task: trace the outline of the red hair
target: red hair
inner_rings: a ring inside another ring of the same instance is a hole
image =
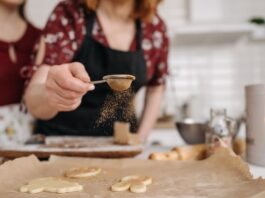
[[[144,21],[150,21],[154,15],[155,15],[157,10],[157,6],[163,1],[161,0],[135,0],[135,7],[133,12],[132,15],[133,18],[139,18]],[[84,0],[89,10],[94,11],[96,11],[97,8],[99,3],[99,0]]]

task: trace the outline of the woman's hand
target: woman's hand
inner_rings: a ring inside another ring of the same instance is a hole
[[[49,68],[45,85],[46,89],[46,95],[49,106],[59,112],[62,111],[70,111],[74,110],[81,104],[82,98],[88,91],[94,90],[94,85],[90,84],[90,78],[86,71],[84,66],[80,63],[68,63],[70,64],[65,64],[57,66],[53,66]]]
[[[27,88],[24,97],[26,105],[30,113],[36,118],[44,120],[48,120],[56,116],[58,112],[63,111],[71,111],[77,108],[80,104],[83,96],[89,91],[94,89],[94,85],[90,84],[90,79],[83,65],[79,63],[70,63],[62,65],[54,66],[47,66],[43,65],[35,72]]]

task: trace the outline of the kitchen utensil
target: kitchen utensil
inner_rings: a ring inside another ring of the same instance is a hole
[[[211,109],[210,113],[211,117],[210,121],[207,128],[206,133],[207,154],[208,156],[213,155],[217,148],[225,146],[226,147],[232,149],[233,143],[233,135],[235,134],[235,130],[236,122],[234,119],[227,117],[227,113],[226,109]]]
[[[132,83],[135,79],[135,76],[124,74],[120,74],[116,75],[107,75],[103,77],[103,80],[93,81],[89,83],[96,85],[95,84],[107,83],[113,90],[118,91],[124,91],[130,88],[130,87]]]
[[[226,122],[228,126],[228,128],[233,139],[235,139],[237,136],[239,132],[240,126],[242,123],[243,122],[242,119],[238,119],[236,120],[228,116],[226,118]]]
[[[176,126],[178,130],[179,133],[186,143],[191,144],[198,144],[205,143],[205,133],[207,128],[207,124],[204,122],[197,121],[190,119],[185,119],[185,120],[180,122],[176,122]]]
[[[246,86],[245,90],[246,94],[246,104],[247,120],[246,124],[247,124],[246,132],[247,136],[247,160],[251,163],[258,165],[265,166],[265,157],[264,153],[265,149],[265,84],[261,84],[259,85],[252,85]]]

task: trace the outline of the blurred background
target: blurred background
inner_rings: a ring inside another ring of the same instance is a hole
[[[240,118],[245,113],[244,88],[245,84],[263,83],[265,78],[265,24],[257,25],[249,22],[252,18],[257,20],[260,18],[264,20],[265,16],[265,0],[260,0],[166,0],[161,10],[161,13],[167,21],[169,33],[171,39],[170,68],[171,75],[169,79],[167,97],[170,98],[164,107],[165,111],[169,114],[173,114],[180,118],[185,116],[201,119],[208,119],[210,108],[226,108],[229,115],[236,118]],[[175,104],[170,103],[175,100]]]
[[[168,30],[168,34],[171,41],[171,48],[169,60],[170,75],[169,75],[163,107],[161,110],[161,122],[174,119],[181,120],[185,118],[190,117],[201,120],[205,120],[209,119],[209,108],[226,108],[229,115],[237,119],[242,117],[245,111],[244,88],[245,84],[264,83],[265,75],[265,26],[264,22],[265,16],[265,0],[259,0],[164,0],[159,12],[166,22]],[[48,16],[59,0],[29,0],[26,8],[27,16],[33,24],[42,28],[45,24]],[[140,112],[143,102],[144,90],[139,94],[137,106],[137,111]],[[159,126],[168,126],[165,123]]]

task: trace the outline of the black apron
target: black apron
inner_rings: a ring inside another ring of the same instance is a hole
[[[100,80],[104,75],[115,74],[128,74],[136,76],[136,79],[131,86],[131,90],[134,94],[143,86],[147,84],[147,77],[146,66],[144,58],[144,54],[141,45],[142,36],[141,23],[138,19],[136,22],[136,33],[137,49],[132,52],[127,52],[111,49],[94,40],[92,36],[93,25],[96,18],[96,14],[86,12],[86,27],[87,33],[79,52],[76,55],[73,61],[82,63],[85,67],[92,80]],[[96,124],[100,116],[101,110],[107,96],[111,96],[114,94],[119,94],[112,91],[106,83],[97,85],[94,91],[89,92],[83,97],[81,105],[76,110],[69,112],[60,112],[52,119],[47,121],[39,120],[37,123],[35,132],[47,135],[67,135],[90,136],[108,136],[113,135],[113,125],[114,121],[129,121],[124,119],[122,112],[125,107],[121,105],[114,115],[105,122],[100,124]],[[133,119],[130,119],[131,129],[132,133],[137,131],[137,122],[134,114]],[[132,100],[133,96],[129,99]]]

